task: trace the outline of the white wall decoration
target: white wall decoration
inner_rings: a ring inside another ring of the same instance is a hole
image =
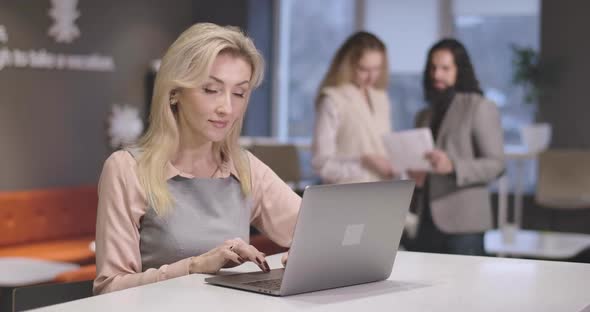
[[[103,55],[98,53],[86,54],[64,54],[51,52],[44,49],[36,50],[27,50],[11,49],[4,47],[0,49],[0,71],[5,68],[27,68],[36,69],[59,70],[91,71],[98,72],[111,72],[115,70],[115,66],[114,57],[107,55]]]
[[[12,49],[7,46],[2,46],[0,49],[0,71],[6,68],[61,70],[90,71],[97,72],[112,72],[116,68],[113,56],[99,53],[79,54],[66,54],[49,51],[43,48],[26,50],[16,49]],[[80,15],[76,8],[79,0],[51,0],[52,7],[49,11],[49,15],[54,18],[54,23],[50,28],[49,33],[58,42],[70,43],[80,35],[80,31],[74,22]],[[8,31],[5,25],[0,25],[0,43],[8,43]]]
[[[6,43],[8,40],[8,35],[6,29],[7,28],[3,25],[0,25],[0,43]]]
[[[109,127],[108,130],[108,135],[110,140],[110,144],[112,148],[116,149],[135,143],[142,133],[144,127],[138,108],[127,105],[122,105],[114,104],[108,122]]]
[[[75,39],[80,36],[80,31],[74,21],[80,16],[80,12],[77,9],[78,0],[51,0],[51,7],[49,11],[49,16],[53,18],[54,23],[49,30],[48,34],[53,37],[56,42],[63,43],[70,43]]]
[[[158,72],[161,65],[161,59],[155,59],[150,62],[150,68],[152,72],[156,73]]]

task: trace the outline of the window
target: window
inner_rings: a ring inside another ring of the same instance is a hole
[[[350,34],[357,30],[357,5],[364,3],[361,28],[367,28],[382,38],[391,50],[409,48],[414,49],[403,54],[414,61],[425,59],[430,41],[434,42],[444,30],[465,44],[473,62],[479,80],[486,97],[494,101],[500,109],[506,144],[520,144],[520,128],[534,120],[534,106],[524,103],[524,91],[512,83],[512,45],[531,47],[538,50],[540,34],[539,0],[515,1],[502,0],[498,2],[455,0],[451,6],[439,6],[436,1],[428,2],[429,6],[373,1],[339,0],[281,0],[279,4],[279,54],[278,68],[281,74],[275,75],[279,89],[275,85],[274,108],[274,136],[281,140],[310,142],[313,130],[314,116],[314,101],[318,87],[336,50]],[[423,98],[421,66],[416,63],[412,70],[397,71],[393,65],[388,89],[392,102],[392,122],[396,130],[413,128],[415,115],[427,105]],[[406,11],[423,14],[430,22],[417,25],[404,19]],[[424,29],[414,29],[416,40],[421,39],[423,44],[411,44],[413,39],[406,36],[406,32],[391,31],[405,28],[403,27],[420,27]],[[529,189],[534,183],[534,170],[528,170],[527,184]],[[439,15],[446,16],[441,23],[435,22]],[[303,163],[308,162],[308,155],[303,153]],[[449,14],[440,14],[444,9]]]
[[[522,88],[514,86],[512,82],[512,74],[513,70],[511,45],[526,46],[539,50],[539,16],[455,16],[455,23],[456,38],[464,43],[469,52],[482,88],[486,96],[497,104],[501,112],[506,144],[520,144],[519,127],[529,123],[534,119],[534,110],[532,105],[524,103]]]
[[[286,48],[288,55],[280,66],[285,66],[288,74],[284,76],[288,80],[288,84],[283,84],[285,98],[279,98],[280,104],[287,112],[287,136],[294,139],[299,138],[311,138],[313,130],[314,101],[319,85],[327,70],[331,60],[336,51],[346,38],[355,31],[355,0],[297,0],[295,1],[280,1],[283,16],[289,21],[281,26],[281,40],[288,40],[287,44],[281,46]]]
[[[455,30],[457,39],[464,43],[469,52],[482,88],[486,97],[492,100],[497,104],[500,111],[505,143],[507,145],[521,145],[520,128],[534,121],[535,110],[533,105],[524,102],[524,90],[520,87],[514,86],[512,82],[513,69],[511,44],[530,47],[538,51],[540,44],[540,21],[538,15],[472,16],[455,16]],[[510,161],[507,164],[507,174],[510,181],[518,181],[518,175],[524,173],[524,191],[529,192],[534,190],[536,182],[536,162],[531,161],[520,165],[525,166],[523,171],[516,170],[517,163]]]
[[[311,138],[313,134],[315,113],[314,102],[318,88],[330,64],[331,59],[344,40],[356,30],[356,0],[282,0],[276,2],[279,6],[278,18],[275,22],[279,33],[276,41],[278,54],[275,72],[275,80],[273,102],[273,135],[280,141],[289,141],[304,146],[310,146]],[[299,153],[303,180],[315,180],[311,164],[311,152],[309,148],[301,148]]]

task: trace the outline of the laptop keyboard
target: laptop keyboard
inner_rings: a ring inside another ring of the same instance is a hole
[[[279,290],[281,285],[282,279],[271,279],[269,280],[264,280],[245,283],[244,282],[245,285],[257,287],[265,289],[274,290]]]

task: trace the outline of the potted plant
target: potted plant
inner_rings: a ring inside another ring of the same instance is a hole
[[[525,94],[524,99],[525,103],[536,105],[539,103],[539,99],[543,96],[548,87],[552,82],[553,75],[549,65],[542,61],[538,52],[534,49],[530,47],[521,47],[513,44],[511,47],[513,54],[512,62],[514,67],[513,78],[512,80],[515,85],[521,85],[524,89]],[[550,124],[546,123],[535,123],[521,128],[521,138],[524,145],[532,152],[539,152],[547,149],[551,140],[552,129]]]

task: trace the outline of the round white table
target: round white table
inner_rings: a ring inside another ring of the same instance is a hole
[[[38,259],[15,257],[0,257],[0,287],[15,287],[31,285],[48,282],[54,279],[58,274],[79,268],[79,265],[70,263],[50,261]]]

